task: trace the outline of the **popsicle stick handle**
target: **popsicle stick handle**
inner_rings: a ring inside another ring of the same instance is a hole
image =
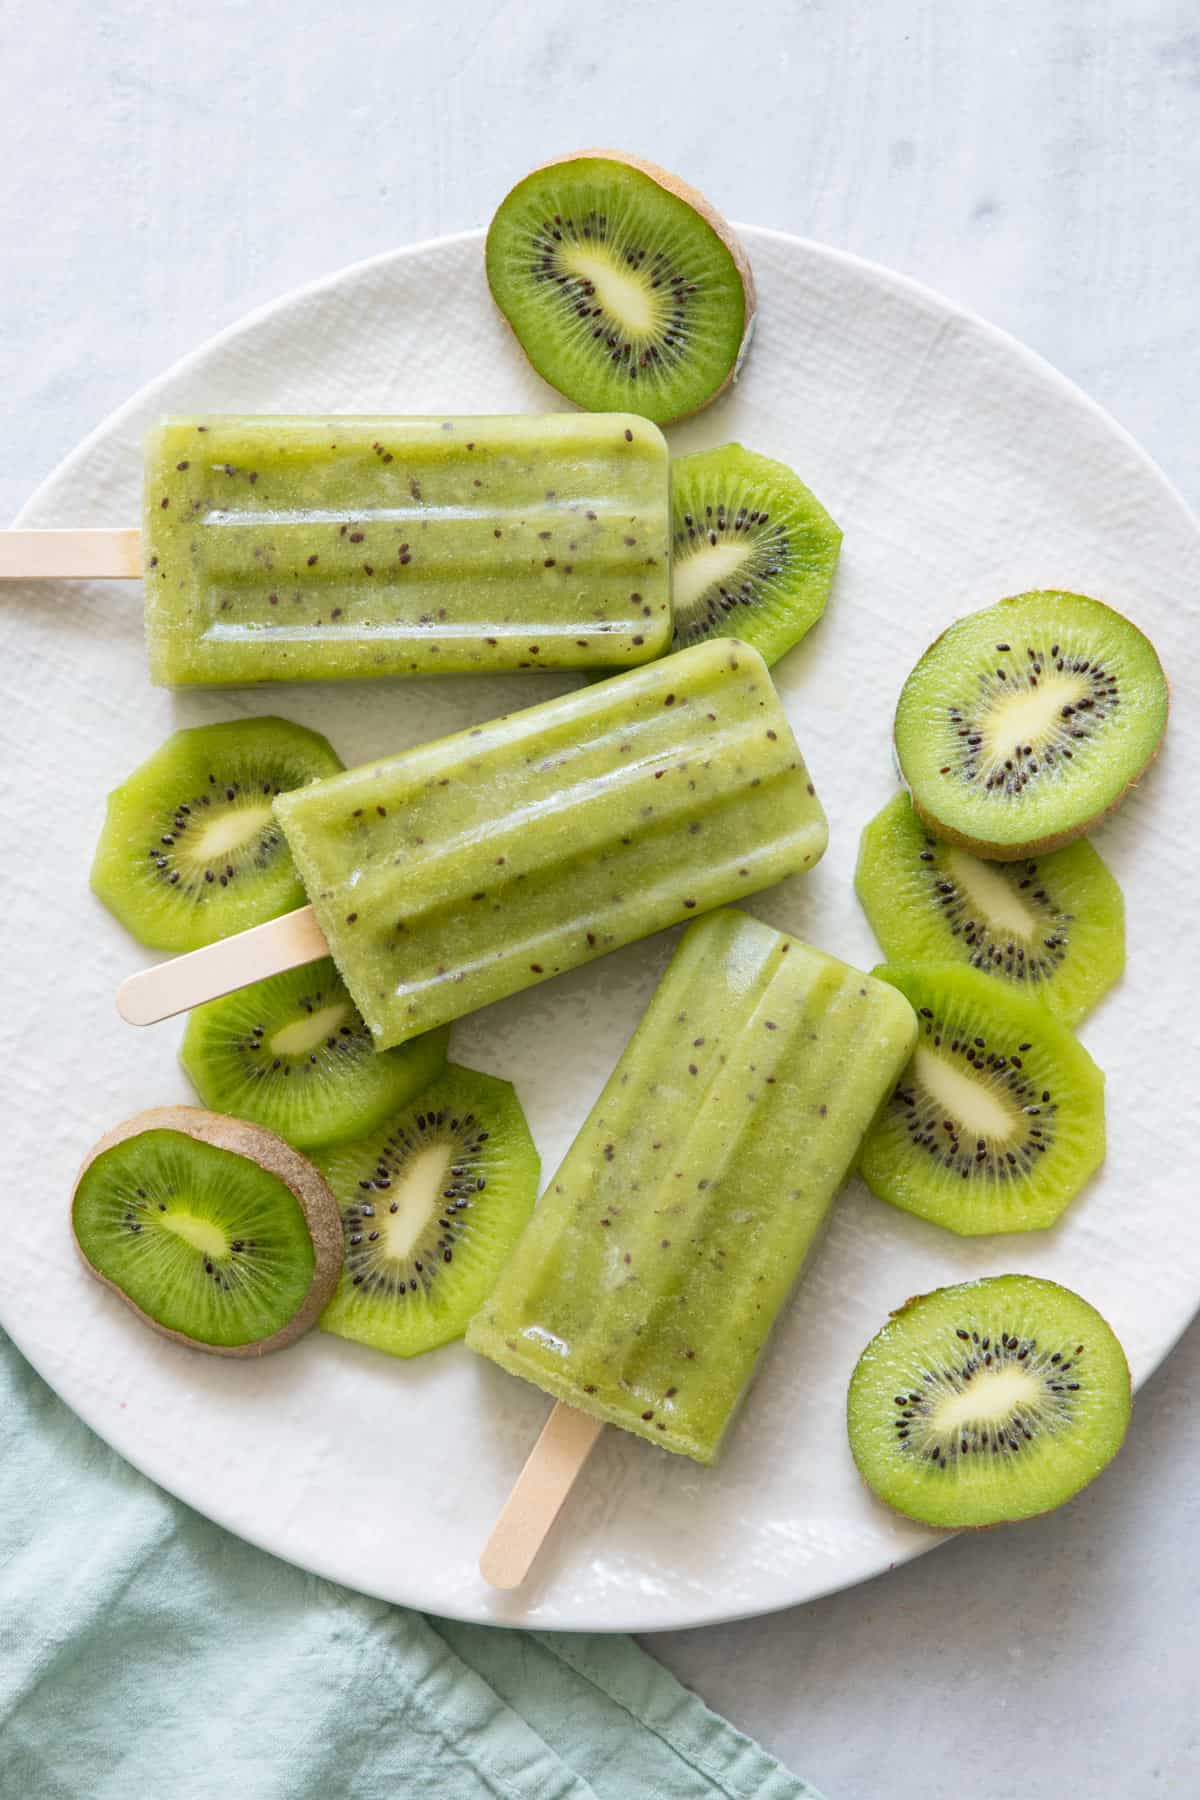
[[[480,1571],[490,1586],[507,1591],[523,1583],[604,1426],[602,1421],[558,1401],[553,1410],[499,1516],[480,1559]]]
[[[117,989],[117,1010],[128,1023],[145,1027],[244,986],[328,955],[328,946],[311,907],[306,906],[268,922],[129,976]]]
[[[139,578],[142,573],[141,532],[136,529],[13,529],[0,532],[0,579],[36,579]]]

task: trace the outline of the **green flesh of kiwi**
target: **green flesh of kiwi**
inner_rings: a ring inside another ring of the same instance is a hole
[[[321,1155],[318,1162],[342,1208],[346,1260],[338,1290],[320,1320],[322,1329],[401,1357],[414,1356],[460,1336],[488,1293],[533,1210],[540,1163],[514,1089],[506,1082],[451,1064],[433,1085],[371,1136]]]
[[[755,306],[748,261],[729,228],[695,191],[653,165],[605,151],[566,158],[533,171],[507,195],[494,216],[487,236],[486,269],[493,296],[537,372],[567,398],[592,411],[631,410],[662,424],[705,406],[732,379],[749,334]]]
[[[919,814],[938,835],[990,859],[1013,859],[1060,846],[1083,834],[1117,806],[1154,756],[1166,725],[1168,702],[1166,681],[1154,648],[1135,626],[1105,605],[1081,595],[1038,590],[1015,597],[957,621],[923,655],[900,693],[893,738],[901,774]]]
[[[843,541],[841,531],[807,487],[783,464],[733,444],[675,459],[672,464],[672,606],[675,623],[675,650],[706,638],[734,635],[755,645],[769,665],[796,643],[823,614]]]
[[[1001,984],[988,975],[958,963],[879,967],[873,974],[895,986],[914,1006],[920,1035],[912,1060],[864,1141],[860,1156],[860,1172],[877,1197],[964,1236],[1049,1228],[1104,1159],[1103,1075],[1076,1039],[1039,1001]]]
[[[938,841],[916,815],[906,794],[897,795],[863,830],[855,881],[857,893],[882,949],[895,962],[941,961],[956,957],[1039,998],[1063,1023],[1076,1024],[1121,974],[1124,964],[1124,903],[1119,886],[1093,847],[1082,839],[1059,850],[1013,862],[983,862],[963,848]]]
[[[91,875],[92,889],[134,936],[151,948],[182,951],[197,948],[304,904],[306,896],[271,808],[276,794],[341,771],[342,763],[324,737],[280,718],[263,717],[179,730],[111,793]]]
[[[1103,1318],[1078,1295],[1050,1281],[1009,1274],[948,1287],[908,1301],[868,1345],[851,1378],[848,1400],[849,1441],[858,1469],[877,1497],[907,1516],[938,1528],[978,1528],[1039,1515],[1065,1502],[1103,1470],[1123,1442],[1131,1411],[1130,1375],[1122,1347]]]
[[[273,1133],[194,1108],[157,1108],[118,1128],[96,1147],[81,1173],[73,1198],[72,1222],[77,1244],[90,1271],[112,1288],[153,1328],[198,1348],[225,1355],[252,1355],[282,1347],[313,1325],[336,1283],[343,1258],[337,1204],[316,1170]]]
[[[257,983],[193,1010],[181,1047],[181,1062],[206,1106],[268,1127],[300,1150],[343,1141],[369,1133],[434,1080],[445,1066],[449,1027],[433,1031],[380,1054],[331,959],[323,960]]]

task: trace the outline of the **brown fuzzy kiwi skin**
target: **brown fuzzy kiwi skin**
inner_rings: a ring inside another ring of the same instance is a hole
[[[1059,1510],[1065,1501],[1044,1509],[1041,1513],[1029,1514],[1017,1520],[997,1520],[990,1523],[943,1528],[927,1525],[925,1521],[914,1519],[913,1515],[903,1512],[900,1508],[896,1507],[883,1496],[878,1494],[863,1479],[865,1486],[873,1499],[896,1516],[904,1519],[909,1523],[917,1523],[929,1530],[941,1530],[944,1537],[951,1537],[963,1533],[980,1534],[1013,1525],[1018,1525],[1029,1522],[1035,1519],[1046,1517],[1051,1512]],[[935,1289],[925,1293],[912,1295],[898,1307],[890,1311],[889,1315],[890,1319],[898,1318],[919,1302],[929,1298],[940,1290]],[[1118,1345],[1121,1349],[1131,1390],[1131,1418],[1132,1416],[1132,1377],[1124,1351],[1119,1339],[1117,1341]],[[1125,1432],[1122,1437],[1122,1445],[1128,1432],[1128,1420]],[[1008,1270],[1007,1275],[1011,1276],[1014,1272]],[[1108,1320],[1103,1320],[1103,1315],[1099,1315],[1106,1325]]]
[[[660,422],[663,426],[676,423],[703,410],[720,396],[738,376],[751,342],[757,315],[756,289],[748,254],[729,224],[700,192],[677,176],[649,160],[618,150],[606,148],[586,148],[557,157],[536,166],[521,177],[521,181],[546,170],[581,160],[595,159],[618,163],[640,172],[687,205],[707,223],[729,252],[741,282],[744,298],[744,320],[741,341],[732,365],[721,385],[695,407]],[[507,317],[497,303],[497,307],[507,326]]]
[[[1016,845],[998,845],[953,829],[921,806],[904,776],[893,721],[892,759],[901,783],[909,797],[917,817],[939,840],[962,848],[986,861],[1011,862],[1048,853],[1089,834],[1117,811],[1149,770],[1159,755],[1170,714],[1171,690],[1166,671],[1162,670],[1167,705],[1158,739],[1138,772],[1109,804],[1077,826]],[[918,662],[922,661],[959,621],[955,620],[927,646]],[[1118,613],[1123,622],[1131,623]]]
[[[338,1203],[317,1169],[275,1133],[265,1128],[195,1107],[177,1105],[147,1109],[111,1129],[89,1151],[80,1168],[72,1194],[72,1233],[78,1253],[90,1274],[109,1289],[154,1332],[206,1354],[237,1358],[258,1357],[289,1345],[314,1326],[339,1283],[344,1253],[344,1235]],[[174,1131],[249,1159],[280,1179],[295,1197],[304,1214],[316,1257],[310,1286],[302,1305],[288,1322],[266,1338],[235,1346],[209,1344],[164,1326],[137,1306],[116,1283],[100,1273],[85,1255],[74,1232],[73,1201],[83,1175],[98,1156],[127,1139],[155,1130]]]

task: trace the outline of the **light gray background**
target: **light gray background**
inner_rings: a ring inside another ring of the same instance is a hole
[[[285,289],[379,250],[484,221],[510,182],[543,157],[588,143],[617,143],[682,171],[730,215],[826,240],[914,275],[1025,339],[1100,400],[1142,441],[1194,505],[1200,502],[1200,230],[1200,13],[1193,0],[878,0],[775,0],[727,9],[696,0],[440,0],[420,7],[382,0],[205,1],[63,0],[33,10],[0,3],[0,516],[11,516],[36,482],[113,406],[202,338]],[[768,1619],[654,1638],[650,1646],[711,1703],[838,1800],[1050,1800],[1118,1793],[1126,1800],[1200,1793],[1200,1652],[1197,1647],[1200,1454],[1200,1327],[1142,1394],[1130,1443],[1109,1475],[1073,1505],[1045,1521],[951,1545],[884,1580]]]

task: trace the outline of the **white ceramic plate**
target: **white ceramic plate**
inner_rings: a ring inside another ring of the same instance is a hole
[[[1051,1234],[960,1242],[849,1187],[716,1472],[607,1431],[528,1592],[502,1601],[481,1583],[475,1559],[549,1404],[539,1393],[454,1345],[408,1365],[319,1333],[258,1365],[211,1360],[154,1338],[79,1268],[68,1238],[66,1200],[81,1152],[110,1124],[148,1105],[191,1097],[175,1060],[179,1023],[140,1034],[121,1025],[111,1003],[116,981],[147,958],[88,893],[87,871],[107,792],[175,726],[276,710],[327,733],[349,764],[536,700],[570,685],[548,675],[167,696],[147,684],[137,588],[115,584],[12,588],[1,597],[6,840],[8,1175],[1,1191],[0,1319],[69,1405],[133,1463],[202,1512],[281,1557],[378,1596],[464,1619],[571,1629],[666,1629],[768,1611],[844,1586],[912,1557],[938,1540],[876,1507],[855,1478],[842,1422],[846,1382],[861,1346],[905,1296],[950,1280],[1017,1269],[1077,1287],[1112,1320],[1140,1381],[1168,1351],[1200,1300],[1200,1210],[1194,1204],[1195,819],[1200,528],[1137,446],[1063,379],[1008,338],[879,268],[773,232],[746,233],[761,291],[760,334],[735,392],[671,436],[680,451],[737,438],[796,467],[846,529],[843,562],[826,620],[775,671],[833,829],[821,867],[750,903],[753,912],[867,968],[878,958],[850,885],[860,827],[893,790],[888,727],[899,684],[920,651],[953,616],[1031,586],[1061,585],[1103,596],[1155,638],[1174,686],[1174,715],[1164,756],[1100,840],[1129,900],[1130,966],[1082,1034],[1110,1078],[1107,1167]],[[375,259],[268,308],[211,342],[129,403],[69,458],[24,510],[23,524],[136,523],[142,431],[161,411],[546,411],[562,403],[527,370],[486,295],[480,233]],[[672,933],[479,1014],[456,1028],[454,1055],[516,1081],[549,1175],[600,1088],[667,960]]]

